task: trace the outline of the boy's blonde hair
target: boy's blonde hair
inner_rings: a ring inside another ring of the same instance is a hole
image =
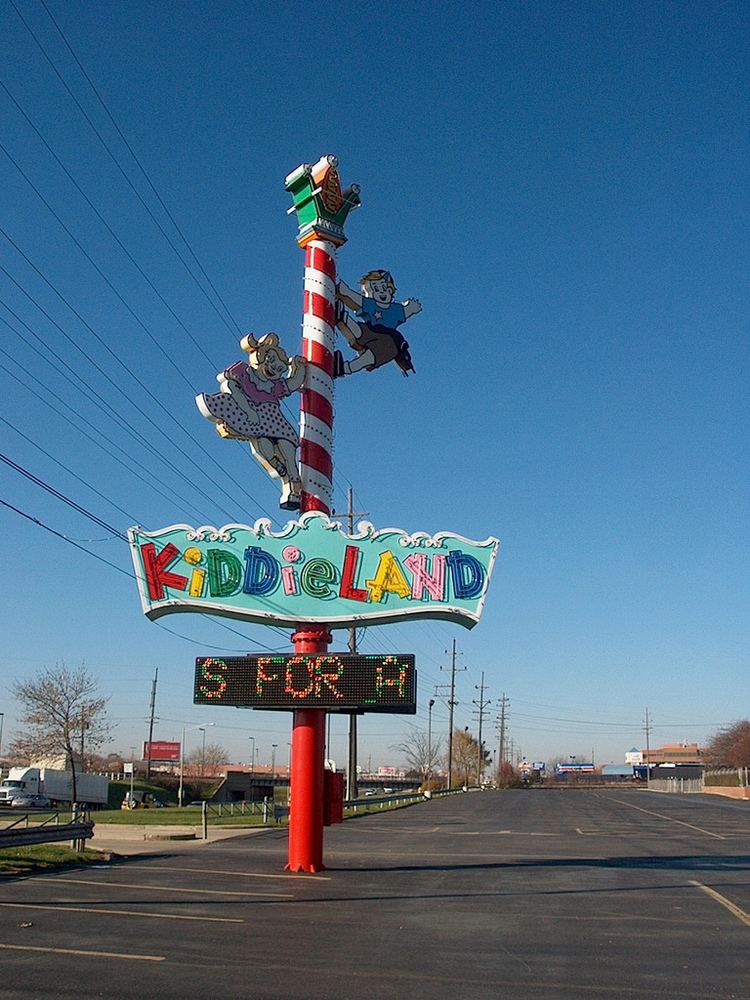
[[[378,269],[368,272],[360,278],[360,287],[363,289],[374,281],[385,281],[392,292],[396,291],[395,283],[391,274],[388,270],[382,269]]]

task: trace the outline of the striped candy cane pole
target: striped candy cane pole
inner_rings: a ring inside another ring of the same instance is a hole
[[[329,514],[332,508],[333,450],[333,360],[335,325],[335,290],[336,280],[335,245],[322,239],[314,239],[305,246],[303,354],[307,362],[307,371],[302,393],[300,435],[301,442],[300,467],[302,482],[301,513],[317,510]],[[326,713],[319,710],[296,709],[294,713],[292,737],[291,800],[287,869],[314,872],[323,870],[323,767]],[[333,637],[325,626],[300,625],[293,638],[295,652],[299,654],[325,654]]]
[[[330,515],[333,503],[333,380],[336,292],[336,248],[345,242],[343,225],[349,211],[359,204],[358,188],[354,185],[342,193],[337,171],[338,159],[328,154],[313,165],[303,164],[286,178],[285,187],[292,195],[299,228],[297,242],[305,251],[303,355],[308,365],[302,393],[300,434],[301,512],[320,511]],[[314,872],[323,869],[323,819],[325,710],[299,708],[293,714],[290,817],[287,869]],[[294,649],[298,655],[326,653],[332,637],[326,626],[300,623],[293,637]]]
[[[303,354],[307,362],[307,373],[302,393],[300,436],[301,440],[300,467],[302,482],[301,512],[317,510],[330,514],[333,504],[333,361],[335,337],[336,275],[335,245],[323,239],[314,239],[306,245],[304,289]]]

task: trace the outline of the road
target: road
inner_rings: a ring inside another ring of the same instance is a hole
[[[190,846],[161,845],[120,864],[0,882],[0,998],[210,998],[214,1000],[316,998],[448,998],[700,1000],[750,997],[750,804],[712,797],[664,795],[632,790],[528,790],[466,794],[355,820],[326,831],[326,872],[307,876],[285,874],[286,836],[281,830]]]

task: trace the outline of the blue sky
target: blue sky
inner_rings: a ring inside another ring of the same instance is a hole
[[[393,365],[337,384],[335,483],[342,510],[348,483],[375,526],[500,537],[502,545],[483,620],[472,633],[434,622],[371,629],[362,650],[414,651],[421,671],[417,719],[369,716],[360,724],[362,761],[388,765],[413,725],[426,726],[426,702],[444,682],[452,638],[461,650],[456,723],[473,729],[482,670],[491,703],[483,735],[494,744],[498,697],[505,691],[514,746],[534,760],[569,754],[616,761],[642,737],[647,706],[655,726],[651,741],[698,740],[748,712],[748,675],[747,9],[737,3],[473,4],[441,10],[427,3],[361,5],[46,2],[0,9],[1,114],[0,376],[2,453],[117,529],[280,517],[275,487],[240,447],[218,439],[192,403],[195,392],[214,390],[216,372],[240,357],[239,334],[276,330],[290,350],[300,349],[302,260],[282,181],[298,164],[331,152],[339,156],[343,182],[362,185],[362,206],[349,220],[338,272],[351,284],[373,266],[392,270],[402,298],[419,297],[425,311],[408,322],[416,375],[405,380]],[[214,722],[210,736],[246,761],[252,735],[261,761],[289,741],[289,715],[191,706],[192,661],[196,655],[288,646],[278,632],[233,624],[239,636],[202,616],[178,616],[154,625],[140,611],[126,546],[4,464],[1,498],[113,564],[108,566],[4,507],[2,629],[6,683],[58,662],[86,663],[109,698],[117,750],[144,739],[151,676],[159,666],[157,739],[179,738],[181,726]],[[1,710],[9,738],[19,711],[5,684]],[[333,720],[331,753],[345,759],[345,721]],[[437,700],[433,728],[447,729],[447,708]],[[148,446],[170,456],[178,471],[164,467]]]

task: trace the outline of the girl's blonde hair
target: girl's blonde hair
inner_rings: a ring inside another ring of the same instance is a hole
[[[240,347],[249,354],[249,364],[257,368],[264,360],[269,351],[273,349],[288,366],[290,359],[284,348],[280,345],[278,335],[270,331],[257,341],[253,334],[245,335],[240,342]]]

